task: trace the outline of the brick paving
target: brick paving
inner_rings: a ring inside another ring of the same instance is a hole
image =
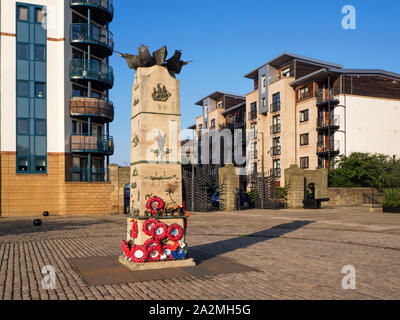
[[[43,226],[34,228],[31,217],[0,218],[0,300],[22,300],[41,299],[45,300],[88,299],[92,300],[137,299],[400,299],[400,214],[384,213],[370,213],[367,208],[349,208],[325,209],[315,211],[295,210],[282,210],[278,211],[256,210],[222,213],[194,213],[189,221],[188,242],[192,248],[228,258],[260,270],[256,272],[153,281],[97,286],[87,286],[69,262],[70,258],[115,255],[121,253],[120,240],[124,238],[126,219],[122,216],[43,217]],[[344,265],[353,265],[356,270],[356,290],[342,290],[341,283],[344,276],[341,272]],[[43,277],[41,270],[44,265],[53,265],[57,276],[55,290],[44,290],[41,285]]]

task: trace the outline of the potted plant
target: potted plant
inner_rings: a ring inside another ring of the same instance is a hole
[[[400,213],[400,190],[398,189],[386,189],[384,192],[383,207],[383,211],[385,212],[389,212]]]

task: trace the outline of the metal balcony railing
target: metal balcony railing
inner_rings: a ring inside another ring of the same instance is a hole
[[[278,124],[272,125],[271,128],[271,134],[277,134],[281,132],[281,125],[280,123]]]
[[[329,95],[327,92],[317,92],[316,95],[317,101],[317,105],[326,103],[329,101],[333,104],[338,104],[339,102],[339,100],[336,96],[335,98],[334,92],[332,89],[330,93],[329,91]]]
[[[111,54],[114,48],[114,40],[112,32],[111,32],[104,27],[99,27],[95,25],[90,24],[75,23],[77,24],[71,24],[71,28],[70,32],[71,38],[71,43],[81,43],[99,45],[105,47],[109,52]]]
[[[281,155],[281,146],[273,146],[272,149],[272,155],[274,156]]]
[[[339,153],[340,151],[340,141],[336,140],[332,141],[328,142],[330,143],[325,143],[317,142],[317,153]]]
[[[94,168],[90,169],[86,168],[66,168],[66,181],[69,182],[108,182],[109,180],[109,170],[105,168]]]
[[[112,155],[114,151],[114,146],[113,139],[110,135],[109,137],[103,136],[83,134],[71,134],[71,152],[80,153],[78,152],[87,153],[95,153],[108,155]]]
[[[114,9],[113,0],[70,0],[70,5],[71,7],[76,6],[89,6],[94,8],[98,8],[102,10],[107,12],[109,15],[113,16],[114,13]]]
[[[279,168],[274,168],[270,170],[270,175],[274,177],[278,177],[277,178],[281,177],[281,169]]]
[[[271,112],[276,112],[281,110],[281,102],[279,101],[277,101],[273,103],[272,102],[270,106]]]
[[[112,67],[105,63],[101,63],[94,59],[90,61],[83,59],[72,59],[70,65],[70,74],[71,80],[79,79],[88,80],[92,80],[102,82],[108,89],[112,88],[114,81],[114,76]]]
[[[249,121],[256,120],[257,118],[257,112],[250,112],[249,111],[248,116]]]
[[[340,127],[340,119],[339,115],[335,115],[333,118],[327,119],[323,118],[323,119],[318,118],[317,121],[317,129],[322,129],[330,127]]]
[[[114,107],[112,102],[108,100],[102,99],[83,97],[72,97],[70,100],[70,113],[72,117],[87,117],[89,116],[102,118],[108,122],[112,122],[114,118]]]

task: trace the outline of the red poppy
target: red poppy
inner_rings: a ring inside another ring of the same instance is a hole
[[[154,196],[147,201],[146,208],[150,211],[152,215],[156,215],[158,211],[160,211],[164,210],[165,206],[165,205],[164,201],[161,198]]]
[[[152,226],[160,222],[157,219],[153,218],[148,218],[143,224],[142,229],[145,234],[149,236],[153,236],[153,233]]]
[[[148,256],[148,253],[145,247],[143,246],[134,246],[131,251],[130,256],[130,257],[134,262],[139,263],[143,263],[147,260]]]
[[[159,222],[159,223],[154,224],[151,229],[151,231],[153,235],[154,238],[158,240],[162,240],[166,238],[167,236],[167,232],[168,226],[164,223]]]
[[[177,224],[173,224],[169,226],[167,231],[167,235],[170,240],[174,242],[181,240],[183,236],[183,230],[181,226]]]

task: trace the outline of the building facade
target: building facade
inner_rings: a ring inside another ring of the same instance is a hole
[[[0,48],[1,74],[0,85],[1,93],[0,104],[1,112],[0,125],[1,215],[29,215],[48,211],[54,214],[110,213],[109,197],[110,192],[108,166],[114,147],[112,138],[109,133],[109,123],[113,121],[114,108],[108,97],[114,81],[113,71],[107,60],[113,51],[113,37],[108,27],[113,18],[113,0],[90,1],[84,0],[7,0],[0,3]]]
[[[397,124],[400,119],[400,74],[374,69],[347,69],[339,64],[288,53],[284,53],[245,75],[246,78],[253,81],[253,90],[246,95],[244,106],[239,104],[234,110],[242,109],[245,115],[244,127],[251,133],[246,145],[250,171],[260,173],[264,169],[265,175],[274,175],[278,185],[283,185],[285,169],[295,164],[304,169],[332,168],[339,155],[349,155],[353,152],[381,153],[390,156],[400,157],[400,144],[394,143],[400,139],[400,131]],[[229,110],[220,113],[224,118],[219,118],[219,123],[229,125]],[[204,114],[196,119],[197,131],[205,120]]]

